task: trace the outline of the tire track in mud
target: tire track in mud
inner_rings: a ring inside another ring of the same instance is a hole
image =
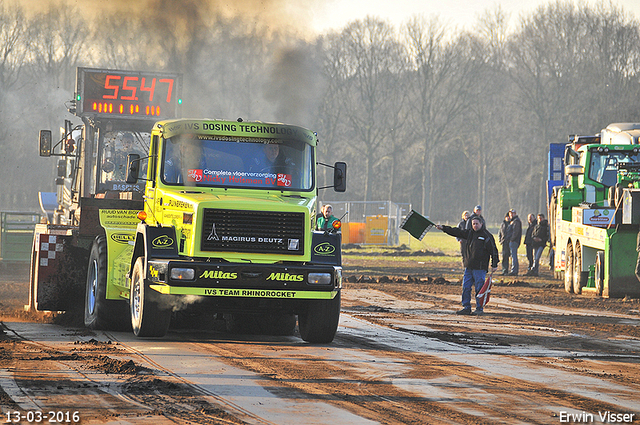
[[[495,405],[501,402],[486,403],[480,408],[477,403],[472,408],[476,410],[481,410],[486,417],[511,418],[533,423],[549,423],[557,412],[547,409],[542,416],[533,417],[529,412],[518,413],[516,406],[526,402],[534,411],[543,405],[561,409],[591,412],[606,411],[619,412],[637,408],[637,403],[632,401],[640,391],[636,378],[640,373],[640,358],[632,347],[621,347],[625,342],[608,340],[611,335],[604,332],[604,340],[566,334],[575,340],[573,344],[587,352],[570,353],[565,349],[564,355],[569,355],[567,359],[545,358],[542,353],[534,354],[533,358],[520,355],[505,355],[511,343],[530,344],[553,341],[555,345],[551,352],[561,348],[557,338],[531,338],[529,333],[535,333],[539,327],[544,332],[554,333],[553,320],[548,321],[549,328],[538,322],[537,314],[522,318],[519,322],[522,329],[517,339],[519,323],[512,324],[506,319],[502,326],[510,325],[509,338],[494,330],[487,332],[483,327],[493,328],[501,326],[500,319],[497,323],[467,322],[464,318],[448,315],[442,317],[442,312],[437,311],[427,317],[419,313],[414,301],[408,301],[411,308],[403,308],[401,299],[394,309],[388,306],[394,304],[393,296],[388,296],[387,303],[367,305],[367,301],[359,297],[351,300],[357,302],[354,314],[361,319],[380,326],[411,334],[440,340],[446,343],[471,348],[480,355],[496,358],[504,357],[506,362],[518,361],[524,370],[522,379],[512,372],[508,374],[489,372],[481,367],[472,367],[473,362],[458,362],[437,360],[448,355],[427,356],[415,364],[431,363],[431,371],[417,365],[414,376],[418,379],[428,379],[439,372],[463,381],[463,385],[469,385],[494,396],[495,400],[511,400],[501,409]],[[577,394],[575,388],[561,389],[554,383],[534,382],[528,369],[540,369],[543,374],[553,375],[555,371],[574,374],[580,377],[580,386],[586,386],[584,376],[593,377],[594,386],[614,387],[608,399],[615,400],[618,395],[627,396],[627,401],[617,404],[600,400],[597,391],[608,391],[600,388],[585,392],[590,394]],[[579,369],[566,365],[574,360],[585,362]],[[441,304],[437,299],[430,299],[428,305]],[[376,341],[371,341],[369,346],[382,349]],[[454,331],[443,329],[453,323],[456,325]],[[407,322],[409,329],[396,325]],[[380,301],[381,296],[374,294],[372,298]],[[416,354],[410,354],[409,359],[414,358]],[[444,330],[435,331],[434,326]],[[543,306],[532,306],[534,310]],[[404,354],[399,354],[397,358],[403,358]],[[625,329],[617,326],[616,330]],[[610,318],[604,317],[606,323]]]
[[[129,348],[124,345],[107,342],[91,340],[62,341],[67,335],[87,337],[95,334],[87,330],[64,330],[58,334],[53,325],[29,324],[34,328],[40,326],[47,333],[55,334],[56,343],[52,344],[32,340],[0,322],[2,328],[11,336],[0,345],[13,344],[12,348],[0,363],[0,377],[15,382],[12,395],[6,394],[6,399],[2,404],[3,410],[78,411],[82,422],[123,421],[130,423],[187,423],[231,425],[245,423],[205,397],[203,393],[189,383],[177,379],[162,368],[153,370],[131,361]]]
[[[298,354],[294,347],[287,347],[287,351],[293,348],[294,353],[288,353],[286,357],[275,358],[271,355],[257,352],[254,347],[243,344],[226,343],[210,346],[210,350],[225,361],[237,367],[250,370],[265,377],[278,377],[272,380],[271,385],[287,390],[294,390],[306,398],[319,400],[350,411],[359,416],[385,424],[419,424],[423,423],[440,424],[473,424],[492,423],[481,421],[478,417],[460,412],[430,401],[426,398],[398,388],[387,380],[366,378],[356,370],[350,367],[348,362],[331,361],[302,353]],[[387,351],[373,350],[368,354],[381,360],[388,357]],[[334,342],[356,346],[349,349],[361,349],[339,335]]]

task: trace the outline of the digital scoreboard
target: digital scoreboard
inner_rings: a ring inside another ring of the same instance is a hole
[[[178,110],[181,104],[182,84],[182,74],[175,73],[126,71],[78,67],[77,71],[76,116],[94,116],[99,117],[136,119],[161,118],[165,119],[179,117]]]

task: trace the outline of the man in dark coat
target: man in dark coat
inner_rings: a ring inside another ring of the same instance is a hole
[[[516,212],[514,208],[509,210],[510,218],[510,224],[509,226],[511,235],[510,236],[509,246],[510,250],[510,254],[512,262],[511,268],[509,276],[518,276],[519,266],[517,253],[522,237],[522,225],[521,221]]]
[[[462,286],[462,303],[463,309],[455,314],[466,315],[472,314],[471,305],[471,290],[473,285],[475,290],[476,300],[476,309],[474,314],[479,315],[483,315],[483,308],[482,301],[477,296],[485,281],[490,259],[491,265],[492,273],[496,271],[499,261],[497,248],[492,234],[487,230],[478,216],[471,219],[471,229],[461,229],[444,225],[436,225],[437,228],[450,235],[464,240],[463,255],[464,272]]]
[[[526,247],[526,250],[528,262],[528,270],[527,275],[530,275],[531,270],[533,269],[534,261],[534,253],[532,233],[537,223],[536,216],[533,214],[528,214],[528,227],[525,234],[524,243]]]
[[[482,208],[480,205],[476,205],[478,206],[475,206],[472,214],[467,218],[466,225],[466,229],[471,229],[471,219],[478,217],[481,221],[483,226],[485,226],[485,220],[483,216],[482,215]]]
[[[549,231],[549,226],[548,222],[543,214],[538,214],[537,220],[537,224],[534,229],[532,233],[533,247],[535,251],[534,264],[533,268],[531,271],[530,275],[534,276],[538,276],[539,263],[542,253],[544,250],[549,239],[550,232]]]
[[[510,223],[510,214],[511,213],[507,212],[504,219],[499,231],[499,243],[502,247],[502,275],[507,275],[509,272],[509,265],[510,251],[509,244],[511,237],[511,228],[509,227]]]

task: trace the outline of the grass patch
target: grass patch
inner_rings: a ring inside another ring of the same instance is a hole
[[[356,244],[354,245],[349,244],[343,246],[343,252],[353,257],[364,256],[370,257],[376,254],[388,256],[398,252],[398,256],[406,256],[406,251],[416,252],[419,251],[428,251],[440,255],[455,256],[459,255],[460,249],[459,242],[454,238],[436,229],[432,229],[421,241],[406,234],[407,237],[401,237],[400,246],[375,245]],[[416,257],[408,257],[414,259]]]

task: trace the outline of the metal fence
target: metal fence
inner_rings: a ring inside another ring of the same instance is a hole
[[[4,262],[29,262],[31,259],[31,250],[35,225],[40,222],[41,217],[40,213],[26,212],[0,212],[0,219],[1,226],[0,235],[0,259]]]
[[[327,201],[321,203],[320,207],[329,203],[333,208],[333,215],[341,220],[343,224],[342,231],[342,238],[343,244],[355,243],[360,244],[394,245],[409,244],[410,236],[407,232],[399,228],[402,221],[411,210],[411,204],[403,203],[396,203],[389,201]]]

